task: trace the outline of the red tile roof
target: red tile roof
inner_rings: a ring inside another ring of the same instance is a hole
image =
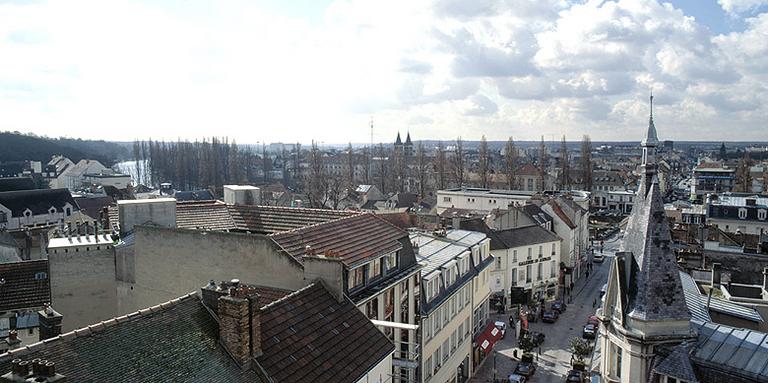
[[[263,355],[256,359],[271,378],[277,382],[315,383],[332,382],[357,382],[368,371],[394,351],[394,345],[368,319],[350,300],[339,302],[324,288],[321,282],[316,282],[261,309],[261,342]]]
[[[328,256],[339,257],[345,265],[349,266],[368,257],[380,255],[398,250],[402,247],[399,240],[403,238],[409,238],[407,232],[372,214],[366,213],[351,216],[324,223],[289,231],[272,234],[269,236],[290,255],[299,260],[306,254],[308,245],[315,254],[328,254]]]
[[[517,174],[519,175],[534,176],[540,176],[541,174],[540,170],[537,167],[530,163],[526,163],[517,170]]]
[[[178,228],[189,229],[228,230],[234,230],[236,226],[229,212],[227,205],[220,201],[190,201],[186,202],[177,202],[176,207],[176,222]]]
[[[347,211],[340,211],[321,209],[313,209],[282,207],[261,206],[229,205],[228,207],[233,221],[238,230],[267,234],[285,231],[325,222],[349,216],[358,213]]]

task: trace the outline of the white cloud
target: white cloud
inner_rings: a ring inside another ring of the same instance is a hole
[[[369,142],[368,120],[375,116],[375,141],[390,142],[396,132],[410,129],[414,139],[487,136],[491,139],[536,139],[539,135],[592,134],[593,139],[637,139],[647,119],[647,95],[651,87],[657,96],[659,134],[672,139],[723,139],[722,126],[741,133],[743,139],[760,139],[768,102],[768,12],[746,19],[746,30],[716,36],[678,8],[652,0],[589,1],[571,4],[565,1],[389,1],[335,0],[316,21],[282,15],[245,1],[222,4],[201,0],[186,2],[184,7],[124,1],[33,2],[25,5],[0,4],[0,129],[28,131],[43,134],[128,140],[138,137],[170,138],[228,134],[240,142],[281,141]],[[720,0],[729,13],[758,9],[755,2]]]
[[[763,5],[768,4],[768,1],[764,0],[718,0],[718,4],[722,7],[723,10],[731,14],[737,14],[755,9]]]

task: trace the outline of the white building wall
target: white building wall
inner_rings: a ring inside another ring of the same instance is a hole
[[[356,382],[360,383],[383,383],[392,381],[390,376],[392,372],[392,354],[390,354],[366,374]]]
[[[495,209],[506,209],[511,204],[523,204],[530,199],[530,196],[525,194],[515,195],[498,194],[485,192],[457,191],[438,190],[437,209],[438,215],[447,209],[452,208],[482,211],[488,212]]]

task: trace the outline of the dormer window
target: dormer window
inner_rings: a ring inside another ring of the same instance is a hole
[[[767,214],[768,216],[768,211],[764,210],[766,209],[761,209],[757,211],[757,216],[759,220],[766,220]]]
[[[745,208],[739,208],[738,213],[739,220],[740,219],[746,219],[747,217],[747,209]]]
[[[65,215],[67,216],[71,216],[71,208],[69,207],[68,206],[65,210]]]
[[[48,212],[52,215],[56,213],[56,211],[55,207],[51,207]]]
[[[26,218],[30,218],[32,215],[32,214],[31,210],[27,209],[23,212],[23,214]]]
[[[376,278],[381,275],[381,258],[376,259],[370,263],[371,271],[371,278]]]
[[[4,212],[0,211],[0,223],[6,223],[7,221],[7,214]]]

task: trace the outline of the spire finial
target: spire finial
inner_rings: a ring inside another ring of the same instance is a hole
[[[652,89],[651,87],[650,94],[650,117],[652,120],[653,114],[653,96]]]

